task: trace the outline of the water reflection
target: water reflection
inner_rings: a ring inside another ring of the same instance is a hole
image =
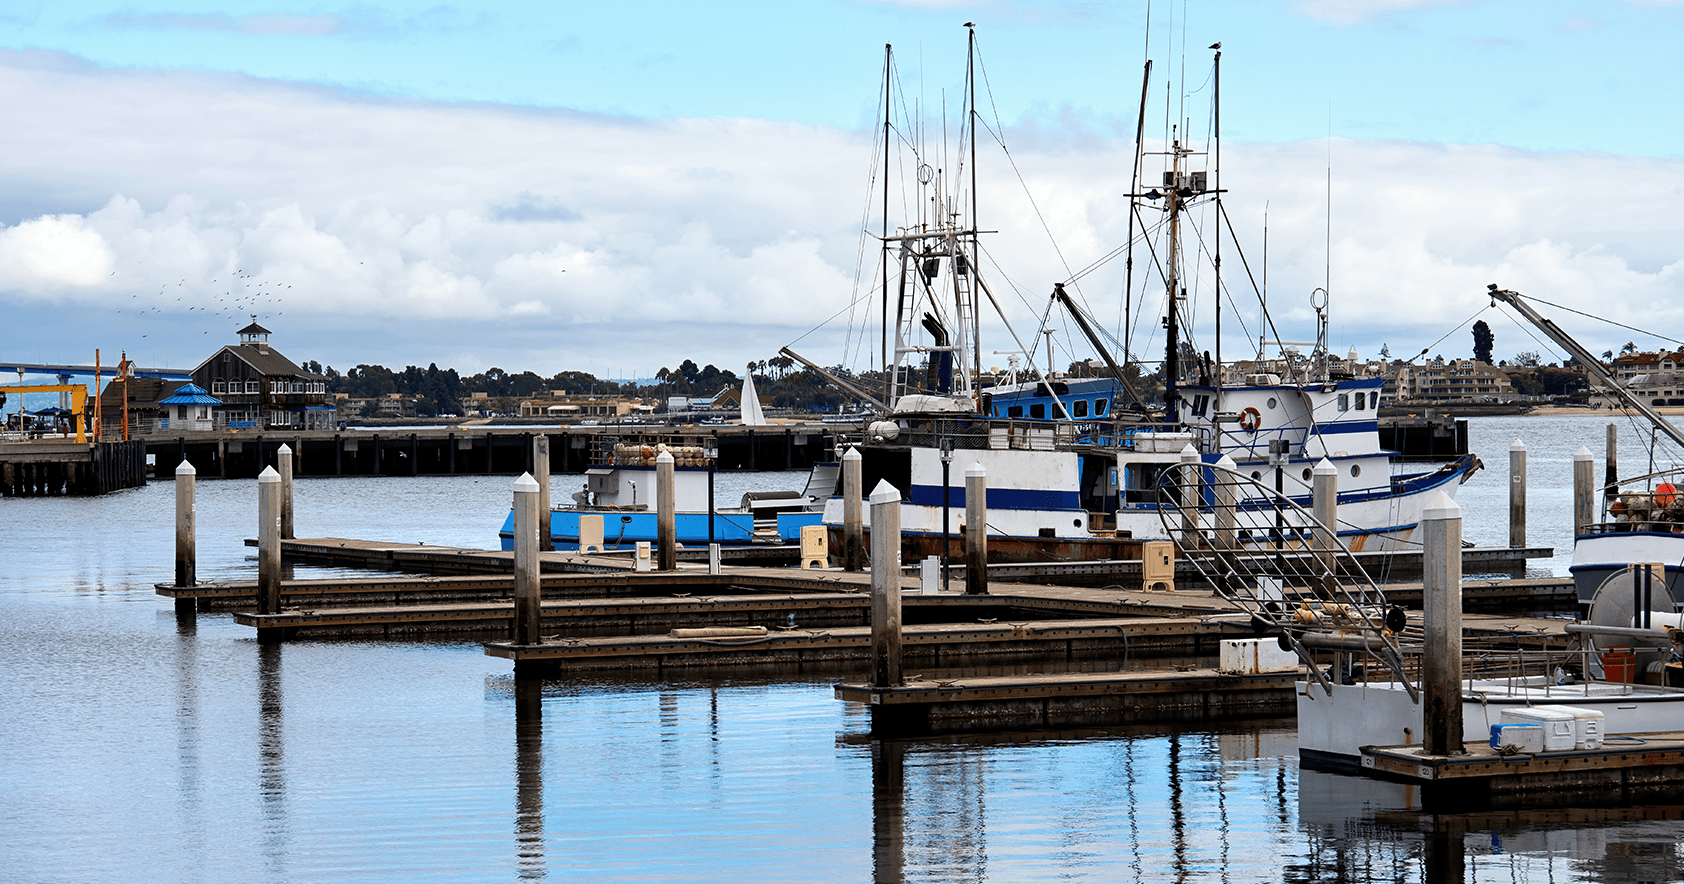
[[[515,829],[517,849],[517,877],[524,880],[541,879],[546,876],[545,857],[543,790],[543,722],[542,713],[543,683],[540,679],[523,678],[514,681],[515,707],[515,740],[516,810]]]
[[[287,849],[290,839],[286,798],[287,781],[284,756],[283,695],[281,682],[282,644],[259,643],[254,646],[258,661],[259,730],[258,735],[258,791],[263,811],[263,853],[269,872],[284,878],[287,864]]]
[[[184,843],[197,854],[205,841],[200,746],[199,656],[196,652],[196,624],[194,617],[176,619],[176,640],[174,644],[176,671],[174,682],[176,691],[175,722],[177,741],[177,797]]]

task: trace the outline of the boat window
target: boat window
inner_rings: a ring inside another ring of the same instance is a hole
[[[1367,395],[1363,392],[1359,392],[1355,394],[1355,410],[1364,410],[1365,406],[1365,397]]]
[[[1007,410],[1007,415],[1010,417],[1021,417],[1023,414],[1023,406],[1010,406]]]
[[[1349,395],[1345,393],[1340,393],[1337,397],[1337,406],[1340,412],[1349,411]]]
[[[1260,471],[1253,471],[1251,474],[1251,478],[1254,480],[1260,480],[1262,475]]]
[[[1277,407],[1277,401],[1275,397],[1271,397],[1267,400],[1266,404],[1268,408],[1273,409]]]
[[[1360,465],[1354,464],[1351,466],[1350,473],[1352,477],[1360,476],[1361,470]]]
[[[1302,473],[1303,481],[1307,483],[1311,481],[1312,477],[1312,469],[1308,468],[1305,468]]]
[[[1096,416],[1103,416],[1107,414],[1108,399],[1101,398],[1094,400],[1094,409],[1093,414]]]
[[[1030,406],[1030,417],[1037,419],[1044,419],[1046,415],[1046,407],[1044,403],[1037,403]]]
[[[1088,400],[1079,399],[1074,401],[1073,406],[1073,416],[1077,418],[1088,417]]]

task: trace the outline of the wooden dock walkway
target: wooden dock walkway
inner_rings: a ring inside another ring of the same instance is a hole
[[[1364,771],[1423,786],[1423,809],[1515,808],[1565,804],[1676,804],[1684,788],[1684,732],[1608,735],[1600,748],[1532,754],[1501,754],[1486,742],[1467,742],[1462,756],[1427,755],[1420,746],[1361,747],[1361,761]]]

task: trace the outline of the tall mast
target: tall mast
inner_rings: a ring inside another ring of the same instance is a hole
[[[1215,361],[1213,382],[1214,392],[1212,406],[1213,412],[1220,412],[1222,397],[1221,304],[1223,295],[1221,271],[1221,242],[1222,212],[1220,172],[1220,41],[1212,47],[1216,49],[1214,60],[1213,85],[1213,120],[1215,156],[1214,161],[1215,182],[1216,224],[1213,265],[1215,288],[1214,304],[1215,320]]]
[[[1164,365],[1165,373],[1166,422],[1172,424],[1178,421],[1176,397],[1179,368],[1179,334],[1177,312],[1179,288],[1178,268],[1179,254],[1180,172],[1183,149],[1180,138],[1171,138],[1172,169],[1165,182],[1169,223],[1167,257],[1165,266],[1166,288],[1166,356]]]
[[[1131,346],[1132,287],[1134,236],[1136,213],[1135,198],[1131,198],[1129,207],[1125,285],[1125,307],[1123,315],[1123,359],[1125,366],[1133,357]],[[1144,65],[1134,157],[1131,172],[1130,194],[1139,194],[1138,182],[1144,135],[1145,105],[1148,95],[1152,61],[1147,59]]]
[[[883,180],[882,252],[881,257],[883,296],[882,307],[881,365],[885,375],[883,402],[887,405],[893,405],[893,379],[888,354],[889,326],[889,296],[888,275],[890,242],[889,217],[891,98],[891,76],[892,44],[885,44],[883,150],[884,173]]]
[[[974,68],[975,44],[975,24],[967,21],[968,39],[967,78],[969,87],[970,129],[971,212],[970,239],[971,252],[969,269],[973,283],[979,278],[980,266],[980,244],[979,195],[977,187],[977,124],[976,87]],[[972,387],[975,394],[974,400],[980,409],[981,346],[980,337],[980,306],[977,302],[973,284],[971,312],[972,323],[971,336],[973,359]]]

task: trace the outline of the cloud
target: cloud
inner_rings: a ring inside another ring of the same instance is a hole
[[[172,30],[228,32],[249,35],[326,36],[345,33],[348,29],[348,22],[338,15],[254,14],[235,16],[223,13],[140,13],[118,12],[100,17],[97,21],[105,26],[120,29]]]
[[[9,143],[0,180],[30,182],[29,212],[0,230],[0,308],[77,361],[91,347],[124,348],[149,365],[194,365],[256,312],[288,356],[341,366],[368,363],[638,373],[690,359],[735,367],[789,345],[820,362],[864,369],[875,346],[878,245],[860,232],[878,229],[878,197],[867,196],[874,133],[744,119],[647,120],[481,105],[394,101],[231,76],[99,69],[57,56],[0,52],[0,92],[9,106]],[[1669,230],[1684,187],[1684,161],[1391,142],[1333,140],[1332,256],[1325,251],[1328,143],[1224,144],[1226,204],[1254,275],[1263,278],[1263,216],[1267,202],[1270,308],[1284,337],[1304,339],[1315,329],[1306,299],[1332,261],[1334,349],[1422,348],[1483,308],[1488,281],[1561,303],[1584,303],[1625,323],[1664,329],[1684,324],[1684,270]],[[1129,143],[1100,133],[1060,143],[1038,125],[1005,133],[1033,204],[998,158],[983,162],[985,268],[996,296],[1022,337],[1039,327],[1051,286],[1126,242]],[[1222,254],[1234,310],[1224,319],[1225,353],[1241,352],[1258,331],[1246,273],[1230,241]],[[1082,277],[1075,289],[1107,328],[1118,330],[1126,271],[1120,256]],[[1134,352],[1160,350],[1150,252],[1136,250]],[[1201,349],[1208,349],[1212,282],[1204,269],[1188,274]],[[1624,342],[1579,318],[1559,317],[1596,351]],[[1507,322],[1495,322],[1499,352],[1538,348]],[[985,350],[1013,348],[1000,321],[984,320]],[[929,195],[896,188],[894,225]],[[1584,182],[1641,181],[1615,202]],[[1086,345],[1064,336],[1056,352],[1086,355]],[[1196,211],[1188,226],[1208,236],[1214,221]]]

